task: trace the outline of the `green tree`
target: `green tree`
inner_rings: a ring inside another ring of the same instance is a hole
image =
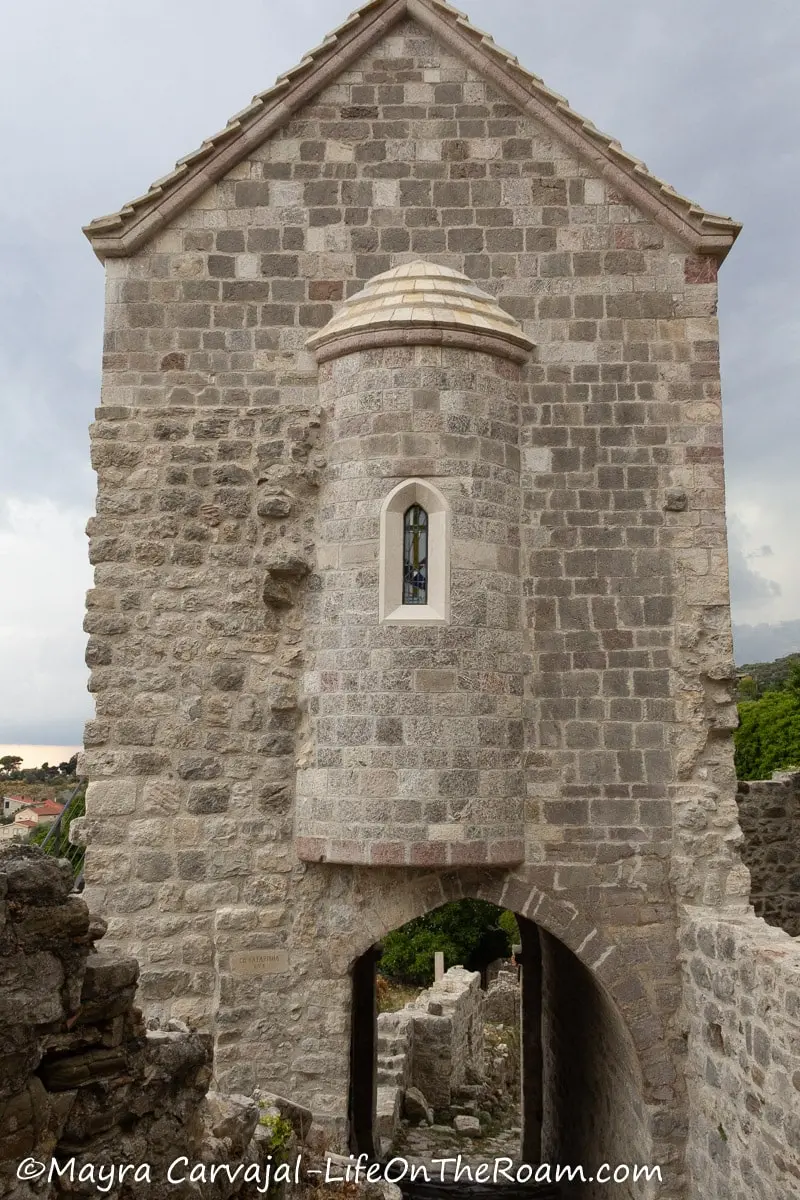
[[[430,984],[434,977],[434,956],[437,951],[444,952],[446,968],[460,964],[471,970],[483,970],[493,959],[510,956],[512,940],[508,929],[501,924],[504,913],[493,904],[479,900],[468,899],[449,903],[391,933],[384,939],[380,970],[382,974],[404,982],[425,985]]]
[[[743,665],[740,669],[739,700],[757,699],[766,692],[783,690],[791,677],[792,669],[800,663],[800,654],[794,653],[769,662],[762,662]]]
[[[766,692],[756,700],[746,700],[739,704],[740,725],[734,736],[737,777],[744,780],[769,779],[774,771],[800,766],[800,664],[796,661],[791,664],[790,672],[782,690]]]
[[[516,916],[511,910],[506,910],[501,913],[498,924],[507,934],[511,945],[519,945],[521,941],[521,937]]]
[[[13,755],[5,755],[0,758],[0,776],[10,777],[13,773],[18,771],[23,761],[22,757]]]

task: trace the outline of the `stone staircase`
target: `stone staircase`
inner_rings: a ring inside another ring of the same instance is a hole
[[[404,1011],[381,1014],[378,1019],[377,1057],[376,1072],[377,1094],[375,1135],[380,1144],[381,1151],[388,1149],[399,1125],[404,1092],[410,1078],[410,1064],[408,1060],[410,1045],[410,1015]]]

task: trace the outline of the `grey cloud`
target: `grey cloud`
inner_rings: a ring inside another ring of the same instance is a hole
[[[5,443],[0,501],[51,499],[61,511],[89,512],[94,486],[85,431],[99,396],[103,275],[79,226],[137,195],[234,113],[346,17],[357,0],[228,0],[222,24],[218,0],[145,0],[133,6],[120,0],[32,0],[4,8],[0,60],[0,125],[5,167],[0,199],[0,398]],[[733,496],[756,490],[765,479],[794,486],[800,417],[796,396],[800,315],[794,273],[800,247],[794,200],[800,176],[795,114],[800,107],[800,9],[794,0],[764,0],[757,6],[738,0],[674,0],[669,6],[613,0],[598,5],[582,0],[463,0],[470,16],[571,102],[684,194],[745,221],[746,229],[721,273],[721,310],[728,486]],[[54,661],[41,686],[54,715],[86,708],[82,678]],[[735,603],[769,600],[769,584],[754,563],[734,557]],[[69,602],[68,637],[74,662],[82,655],[80,588]],[[29,650],[20,642],[7,668],[11,680],[25,675]],[[15,712],[13,685],[2,683],[3,713]],[[64,570],[77,576],[86,570],[82,559]],[[33,741],[30,723],[20,740]],[[51,722],[46,739],[58,738]]]
[[[763,661],[768,661],[800,651],[800,619],[772,624],[763,623],[755,624],[733,624],[735,660],[738,665]]]
[[[745,555],[739,547],[732,545],[730,549],[730,576],[731,590],[734,602],[749,608],[767,603],[775,597],[781,595],[781,587],[777,582],[769,579],[752,566],[752,556]]]
[[[779,584],[762,573],[755,564],[760,560],[774,556],[770,545],[764,545],[752,550],[747,550],[747,530],[743,522],[735,516],[728,516],[729,568],[731,592],[733,605],[749,611],[766,605],[782,592]]]

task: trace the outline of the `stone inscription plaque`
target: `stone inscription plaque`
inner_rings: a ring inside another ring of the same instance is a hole
[[[248,952],[238,952],[231,955],[231,972],[236,975],[249,976],[255,976],[285,972],[289,969],[288,951],[282,950],[261,950]]]

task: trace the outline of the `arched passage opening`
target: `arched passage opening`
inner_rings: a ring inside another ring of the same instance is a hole
[[[468,1161],[486,1161],[499,1146],[518,1163],[560,1163],[584,1168],[586,1182],[574,1194],[589,1198],[642,1196],[641,1186],[588,1182],[599,1164],[644,1164],[653,1162],[648,1111],[636,1047],[614,1000],[572,949],[531,918],[515,912],[519,939],[514,949],[514,979],[518,972],[517,1037],[509,1040],[518,1059],[519,1106],[513,1147],[508,1137],[499,1142],[489,1114],[477,1109],[476,1117],[490,1126],[467,1136],[452,1136],[467,1093],[480,1094],[480,1072],[486,1070],[482,1038],[472,1030],[476,1016],[463,973],[448,971],[454,978],[450,998],[437,992],[438,984],[424,992],[387,1030],[378,1014],[377,985],[380,977],[381,943],[374,943],[354,961],[352,971],[353,994],[350,1067],[350,1150],[377,1158],[412,1150],[411,1158],[422,1162],[421,1145],[432,1156],[457,1150]],[[421,1117],[416,1096],[413,1111],[405,1113],[421,1131],[407,1142],[402,1097],[410,1088],[422,1093],[433,1112]]]

